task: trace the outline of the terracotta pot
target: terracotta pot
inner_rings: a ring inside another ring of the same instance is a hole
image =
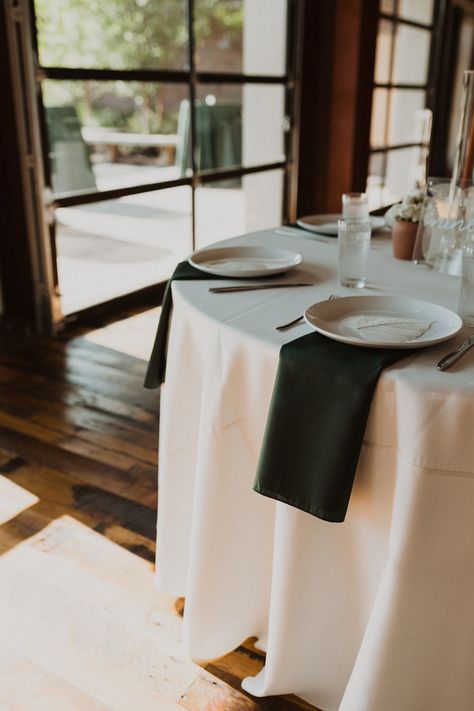
[[[395,220],[392,229],[392,245],[394,257],[404,260],[411,260],[414,248],[418,226],[418,223],[415,223],[402,220]]]

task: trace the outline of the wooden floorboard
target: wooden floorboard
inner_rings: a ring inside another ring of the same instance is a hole
[[[0,507],[0,573],[4,561],[14,567],[16,556],[31,556],[34,562],[38,545],[52,569],[55,563],[50,557],[56,550],[41,542],[51,529],[61,542],[63,561],[57,575],[68,575],[63,571],[76,564],[79,548],[90,545],[89,553],[82,555],[80,569],[86,578],[98,574],[103,577],[116,556],[118,562],[112,590],[132,584],[120,570],[133,569],[138,556],[148,567],[137,574],[143,577],[147,600],[160,599],[153,587],[152,565],[155,554],[159,392],[143,389],[146,361],[88,341],[85,327],[74,334],[63,333],[54,339],[7,338],[0,345],[0,485],[0,491],[6,499]],[[86,681],[92,673],[82,679],[62,668],[60,655],[52,660],[50,666],[19,647],[20,632],[10,654],[7,639],[0,654],[0,708],[6,711],[42,711],[46,709],[111,709],[118,711],[154,708],[164,711],[304,711],[314,708],[292,696],[255,699],[242,691],[240,684],[244,676],[257,673],[264,665],[264,655],[254,648],[251,638],[230,654],[200,668],[177,658],[176,651],[163,656],[163,666],[143,678],[143,697],[132,702],[110,690]],[[184,603],[177,600],[154,631],[154,642],[168,648]],[[49,576],[33,564],[28,594],[35,610],[35,595],[55,594]],[[70,617],[63,620],[65,632],[80,619],[80,608],[74,606],[74,594],[70,601]],[[36,610],[41,617],[32,619],[32,626],[49,633],[48,613]],[[13,597],[8,599],[12,614],[23,620],[19,602]],[[128,599],[131,606],[142,603],[139,589]],[[94,619],[84,621],[85,629],[95,635]],[[156,702],[148,681],[156,674]],[[105,624],[97,599],[97,625]],[[170,692],[168,681],[171,668],[176,679]],[[74,522],[78,525],[77,552],[72,543],[76,534]],[[88,582],[80,593],[88,603]],[[100,541],[115,547],[104,549]],[[113,553],[119,549],[128,559]],[[111,667],[110,680],[118,670]],[[81,581],[71,579],[72,588]],[[143,635],[149,634],[144,624]],[[92,532],[84,537],[83,530]]]

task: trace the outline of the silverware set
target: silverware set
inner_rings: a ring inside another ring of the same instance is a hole
[[[313,282],[286,282],[282,283],[253,284],[218,287],[210,287],[208,292],[217,293],[224,293],[241,292],[279,288],[290,288],[314,286]],[[449,353],[442,358],[437,365],[438,370],[443,371],[448,369],[462,357],[470,348],[474,346],[474,334],[465,339],[457,349]],[[304,320],[304,315],[300,315],[290,321],[276,326],[276,330],[282,332],[295,326]],[[341,296],[332,293],[327,300],[337,299]]]
[[[268,289],[278,288],[314,286],[314,283],[310,282],[298,282],[286,283],[257,284],[216,287],[210,287],[208,292],[215,293],[224,293],[241,292]],[[304,320],[304,314],[290,321],[275,327],[279,331],[284,331]],[[330,300],[341,298],[337,294],[332,294],[327,298]]]

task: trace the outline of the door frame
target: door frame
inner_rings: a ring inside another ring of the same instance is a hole
[[[31,21],[28,4],[19,0],[7,0],[0,11],[1,83],[3,89],[1,138],[4,166],[7,176],[5,210],[2,210],[3,234],[0,244],[1,269],[0,273],[3,301],[2,325],[9,329],[45,333],[54,332],[61,316],[52,258],[50,232],[44,202],[45,189],[39,121],[36,106],[36,82],[33,69],[34,65],[31,36]]]

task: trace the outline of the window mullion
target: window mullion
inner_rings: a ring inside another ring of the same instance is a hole
[[[195,194],[197,185],[196,142],[196,115],[195,110],[196,88],[195,44],[194,29],[194,0],[187,0],[188,36],[188,64],[190,69],[189,74],[189,102],[190,130],[189,139],[192,175],[191,176],[191,192],[192,248],[194,252],[196,246],[196,205]]]

